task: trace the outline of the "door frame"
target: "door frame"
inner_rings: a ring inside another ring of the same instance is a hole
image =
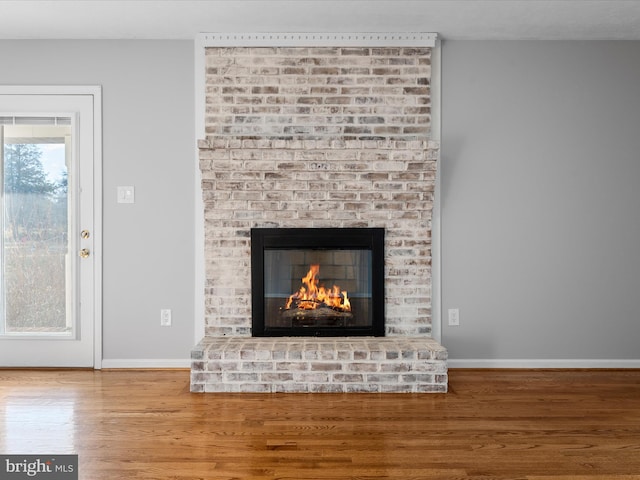
[[[94,299],[93,314],[94,331],[93,346],[94,357],[93,362],[93,369],[102,369],[102,200],[103,196],[102,189],[102,87],[98,85],[67,85],[63,86],[49,85],[44,86],[28,85],[0,85],[0,95],[45,95],[49,96],[62,95],[70,96],[77,95],[92,96],[93,100],[93,236],[93,248],[92,255],[94,263],[93,295]]]

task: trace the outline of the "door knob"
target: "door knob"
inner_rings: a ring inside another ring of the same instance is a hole
[[[86,248],[84,248],[80,250],[79,255],[82,258],[86,258],[90,256],[90,250]]]

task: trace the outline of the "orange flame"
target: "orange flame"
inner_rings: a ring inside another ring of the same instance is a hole
[[[331,289],[327,289],[323,286],[319,286],[318,273],[319,275],[320,265],[311,265],[310,269],[302,280],[303,286],[300,287],[299,291],[290,296],[284,308],[289,309],[295,300],[298,309],[311,310],[323,305],[342,311],[351,311],[351,306],[346,291],[341,291],[340,287],[334,285]]]

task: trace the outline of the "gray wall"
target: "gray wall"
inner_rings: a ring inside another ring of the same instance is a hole
[[[443,43],[442,154],[442,289],[444,317],[448,308],[460,307],[460,327],[448,327],[443,317],[442,341],[453,359],[640,359],[640,93],[640,42],[492,42],[448,41]]]
[[[442,309],[460,307],[461,326],[449,327],[443,321],[442,340],[453,359],[640,359],[640,220],[640,93],[640,42],[494,42],[444,41],[442,57]],[[189,41],[0,41],[0,84],[98,84],[103,86],[104,280],[104,359],[186,359],[194,342],[193,296],[194,292],[194,80],[193,43]],[[136,205],[118,205],[115,201],[116,185],[136,185]],[[164,329],[159,326],[159,308],[173,308],[174,327]]]
[[[0,84],[56,85],[77,84],[101,85],[103,89],[103,351],[105,360],[140,359],[187,359],[194,342],[193,298],[194,278],[193,232],[194,228],[194,76],[193,41],[0,41]],[[135,185],[136,203],[132,205],[116,204],[117,185]],[[160,327],[160,308],[171,308],[173,312],[173,327]]]

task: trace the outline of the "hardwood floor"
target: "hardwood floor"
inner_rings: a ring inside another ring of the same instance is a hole
[[[188,371],[0,370],[0,454],[79,454],[80,479],[276,479],[289,480],[386,479],[491,480],[504,479],[621,480],[640,479],[640,370],[450,370],[449,394],[190,394]]]

